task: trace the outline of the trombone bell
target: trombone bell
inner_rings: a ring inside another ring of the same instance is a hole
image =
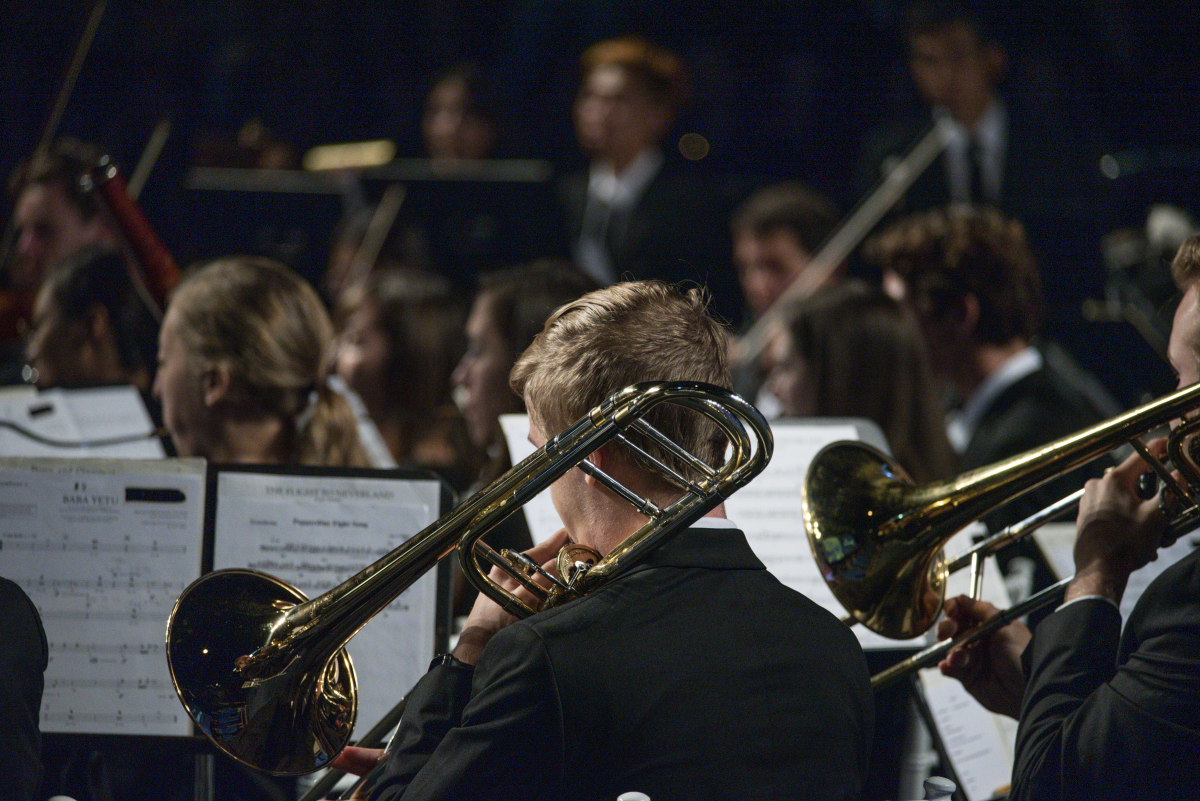
[[[208,575],[204,581],[192,584],[176,602],[166,645],[173,684],[198,728],[223,752],[241,763],[273,775],[293,775],[311,772],[326,766],[349,742],[356,717],[357,687],[351,659],[343,647],[317,671],[288,671],[287,664],[306,659],[305,648],[295,642],[263,647],[283,613],[308,599],[299,591],[277,578],[251,570],[222,570]]]
[[[818,568],[837,599],[855,619],[873,631],[889,638],[908,639],[931,627],[940,612],[945,591],[947,572],[942,549],[913,548],[914,536],[894,523],[917,515],[910,510],[913,485],[902,468],[877,449],[859,442],[838,442],[826,447],[813,462],[803,488],[804,523]]]

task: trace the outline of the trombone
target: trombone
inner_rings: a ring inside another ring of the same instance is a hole
[[[756,476],[769,461],[774,443],[768,425],[755,408],[731,391],[696,382],[653,382],[623,389],[467,501],[340,585],[311,600],[278,578],[244,568],[212,572],[183,591],[169,618],[165,645],[173,684],[190,717],[218,749],[243,764],[272,775],[299,775],[325,767],[349,742],[357,711],[356,677],[345,645],[366,622],[457,546],[467,577],[509,612],[522,617],[578,597],[616,577],[673,534],[690,525]],[[485,533],[576,465],[634,504],[649,520],[603,559],[570,552],[560,556],[561,573],[547,592],[532,579],[535,569],[507,551],[497,554],[480,540]],[[682,496],[663,509],[635,494],[585,460],[592,453],[613,439],[622,442],[663,471],[668,480],[681,486]],[[721,467],[710,466],[665,437],[643,418],[660,403],[683,407],[711,421],[730,441],[730,455]],[[537,592],[541,600],[531,606],[489,579],[477,561],[483,557]],[[699,478],[689,478],[647,453],[630,432],[671,452]]]
[[[1188,452],[1200,421],[1188,420],[1171,431],[1167,446],[1170,460],[1185,478],[1181,485],[1138,438],[1200,405],[1200,384],[1195,384],[1049,444],[949,480],[918,486],[911,483],[898,465],[876,449],[858,442],[835,442],[820,451],[810,466],[803,490],[802,508],[809,542],[823,578],[853,619],[887,638],[908,639],[929,630],[940,612],[950,569],[977,564],[980,553],[990,553],[1062,513],[1078,500],[1080,492],[989,539],[948,565],[941,548],[958,530],[1008,501],[1127,442],[1133,445],[1183,505],[1171,522],[1168,536],[1176,536],[1200,522],[1200,507],[1192,487],[1200,486],[1200,474]],[[987,621],[989,631],[1052,600],[1060,586],[1040,592],[1006,614],[1008,619]],[[935,653],[932,648],[872,679],[875,688],[918,666],[930,665]],[[943,651],[987,633],[977,630],[937,646]]]

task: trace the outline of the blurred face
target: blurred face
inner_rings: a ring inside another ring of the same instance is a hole
[[[800,246],[793,234],[783,229],[777,229],[761,235],[750,232],[739,234],[735,243],[735,257],[739,280],[753,316],[758,317],[778,299],[789,285],[810,264],[810,254]]]
[[[1197,283],[1193,282],[1186,291],[1176,311],[1168,345],[1168,360],[1178,376],[1178,389],[1200,381],[1200,356],[1197,351],[1200,346],[1200,300],[1197,293]],[[1172,422],[1172,427],[1178,424],[1177,420]]]
[[[423,132],[428,155],[432,158],[482,159],[489,155],[494,143],[496,132],[491,122],[469,111],[468,87],[460,80],[448,78],[435,86],[428,97],[423,120]]]
[[[206,456],[208,451],[206,433],[209,429],[210,416],[204,401],[201,377],[192,365],[189,356],[177,335],[178,323],[173,309],[169,308],[160,330],[159,351],[159,365],[153,388],[154,397],[161,402],[164,423],[180,456]]]
[[[575,104],[575,117],[577,137],[582,149],[594,157],[625,165],[644,150],[657,145],[670,127],[670,112],[653,101],[621,67],[605,66],[593,70],[585,80]]]
[[[927,102],[947,108],[956,120],[968,126],[975,124],[992,100],[994,86],[1003,70],[1004,56],[998,46],[981,42],[975,32],[966,23],[955,23],[939,31],[911,36],[909,43],[910,72],[920,93]]]
[[[36,373],[36,382],[39,387],[64,387],[79,386],[104,382],[101,377],[89,375],[88,368],[92,361],[83,357],[81,351],[87,341],[87,325],[82,321],[65,319],[50,296],[47,286],[39,293],[35,304],[30,336],[26,350],[27,361]]]
[[[453,373],[452,382],[456,388],[456,399],[464,416],[472,440],[475,445],[485,448],[500,439],[499,415],[506,413],[518,413],[522,411],[522,404],[509,388],[508,379],[512,368],[507,344],[495,319],[490,301],[485,294],[475,300],[466,324],[467,351]]]
[[[814,402],[806,380],[807,368],[802,356],[793,345],[791,335],[781,330],[770,341],[765,351],[764,358],[769,370],[766,385],[771,394],[780,402],[781,414],[785,416],[810,416],[816,413]]]
[[[374,303],[367,302],[350,315],[345,329],[339,339],[335,362],[336,371],[361,398],[373,418],[378,420],[387,406],[387,366],[390,348],[387,336],[378,324],[378,310]]]
[[[14,285],[22,289],[33,290],[39,286],[47,270],[63,257],[87,245],[111,244],[113,239],[99,215],[90,220],[85,220],[60,187],[52,184],[31,184],[23,190],[18,198],[14,214],[17,237],[16,256],[12,277]]]

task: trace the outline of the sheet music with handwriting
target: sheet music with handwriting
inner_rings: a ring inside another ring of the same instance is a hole
[[[47,636],[50,656],[41,711],[41,728],[45,732],[184,736],[191,733],[191,723],[173,689],[164,653],[165,622],[179,593],[200,575],[205,486],[203,460],[81,460],[0,458],[0,572],[20,584],[38,608]]]
[[[67,442],[79,442],[134,437],[131,441],[109,445],[86,447],[63,447],[40,442],[9,428],[0,426],[0,454],[5,456],[82,458],[91,457],[155,459],[166,457],[160,441],[151,435],[154,425],[137,390],[132,385],[71,390],[57,389],[39,392],[31,388],[11,388],[0,392],[0,420],[9,421],[46,438]]]
[[[433,480],[290,475],[224,471],[217,475],[214,568],[246,567],[268,573],[288,582],[312,599],[374,562],[438,519],[441,485]],[[360,737],[405,694],[426,671],[433,656],[437,602],[436,573],[430,570],[362,628],[348,646],[358,678],[359,713],[354,737]]]
[[[771,422],[776,444],[772,460],[761,474],[726,501],[726,513],[746,534],[752,548],[770,571],[786,585],[800,592],[840,618],[847,614],[821,575],[811,551],[803,521],[802,490],[808,467],[816,453],[826,445],[839,440],[860,440],[860,430],[853,424],[815,424],[800,420]],[[922,646],[921,640],[901,641],[884,638],[859,625],[854,630],[864,648],[881,648],[890,649]]]

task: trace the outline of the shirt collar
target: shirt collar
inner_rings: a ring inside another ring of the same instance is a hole
[[[1012,356],[998,369],[988,376],[967,400],[958,414],[950,422],[947,427],[950,440],[961,454],[972,437],[983,415],[1002,392],[1023,378],[1039,370],[1043,365],[1042,353],[1032,346],[1028,346]]]
[[[649,149],[641,152],[620,177],[616,176],[609,162],[597,162],[592,165],[589,177],[588,194],[612,206],[625,208],[633,206],[665,162],[661,151],[657,149]]]

